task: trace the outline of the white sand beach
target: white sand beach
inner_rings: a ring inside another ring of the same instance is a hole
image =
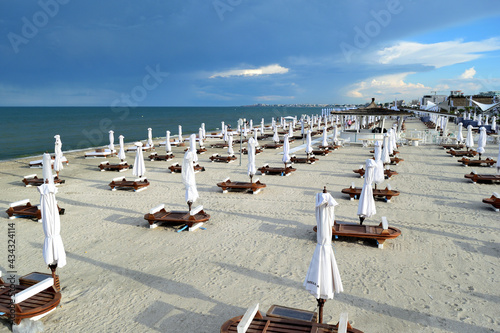
[[[178,233],[176,228],[161,225],[152,230],[143,216],[152,208],[162,203],[170,210],[187,210],[181,174],[171,174],[167,168],[174,162],[181,162],[185,147],[173,147],[174,160],[167,162],[146,160],[146,178],[152,183],[147,190],[137,193],[121,190],[112,192],[107,183],[120,175],[133,179],[132,172],[99,172],[98,165],[104,158],[83,159],[84,152],[65,153],[69,163],[59,175],[67,183],[58,187],[58,204],[67,211],[61,218],[62,237],[67,254],[67,265],[57,270],[62,285],[62,300],[59,309],[42,319],[46,332],[121,332],[218,333],[224,321],[243,314],[250,305],[259,301],[261,311],[265,312],[273,304],[315,311],[316,301],[302,286],[316,243],[314,205],[314,195],[325,187],[339,203],[335,210],[337,221],[357,222],[357,203],[339,191],[354,182],[361,187],[364,181],[352,171],[371,157],[370,149],[352,144],[323,157],[313,165],[296,164],[297,171],[288,177],[256,175],[267,187],[258,194],[224,193],[215,185],[228,176],[235,181],[249,181],[246,172],[247,157],[232,163],[210,163],[208,157],[217,152],[226,154],[226,150],[213,148],[198,158],[207,171],[195,174],[200,198],[195,205],[202,205],[212,218],[203,226],[207,229]],[[366,332],[500,332],[500,214],[481,201],[499,190],[498,185],[476,185],[463,177],[473,169],[462,165],[436,145],[401,146],[399,156],[405,160],[391,169],[400,173],[385,183],[402,192],[389,203],[377,200],[377,216],[366,219],[365,224],[379,224],[382,216],[403,232],[399,238],[386,241],[383,249],[378,249],[374,241],[340,239],[332,242],[345,291],[326,302],[324,322],[337,323],[341,312],[347,312],[353,327]],[[36,187],[26,188],[21,181],[24,175],[36,173],[41,177],[42,169],[28,169],[29,159],[0,162],[0,201],[3,207],[0,231],[6,245],[8,222],[15,221],[18,277],[34,271],[50,273],[42,258],[44,235],[41,223],[22,218],[8,220],[5,211],[11,202],[29,198],[35,205],[41,201]],[[266,150],[256,157],[257,168],[266,163],[282,166],[280,150]],[[487,144],[485,156],[497,157],[499,145]],[[424,125],[417,119],[406,122],[406,129],[424,129]],[[7,271],[7,246],[4,245],[0,269]],[[475,167],[478,173],[495,173],[495,168]],[[10,324],[1,320],[0,332],[10,332]],[[128,164],[134,163],[134,153],[127,153]],[[303,143],[295,141],[291,149]],[[303,149],[295,154],[305,156]],[[105,160],[118,161],[116,156]],[[239,143],[233,149],[238,153]]]

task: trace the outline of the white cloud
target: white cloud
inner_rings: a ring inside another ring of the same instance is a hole
[[[399,65],[416,64],[431,66],[438,68],[455,64],[467,62],[482,57],[481,53],[498,50],[500,49],[500,38],[491,38],[483,41],[463,42],[462,40],[448,41],[430,44],[425,44],[413,42],[407,42],[403,41],[393,46],[384,48],[376,53],[377,62],[383,64]]]
[[[414,98],[430,92],[433,89],[420,83],[412,83],[404,81],[408,75],[414,74],[414,72],[408,72],[404,73],[394,74],[375,77],[354,84],[349,87],[346,96],[351,97],[368,99],[376,96],[378,101],[392,100],[396,94],[400,98]]]
[[[290,70],[277,64],[271,64],[273,65],[264,66],[259,68],[253,69],[237,69],[216,73],[209,77],[212,78],[221,77],[242,76],[254,76],[263,75],[278,74],[282,74],[286,73]]]
[[[472,79],[476,73],[476,69],[475,71],[474,67],[472,67],[470,68],[465,70],[463,74],[461,74],[460,78],[465,79]]]

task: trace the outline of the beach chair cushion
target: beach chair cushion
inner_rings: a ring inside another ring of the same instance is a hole
[[[39,282],[32,286],[12,296],[11,297],[14,303],[18,304],[25,300],[54,285],[54,279],[51,277]]]
[[[9,207],[14,207],[27,205],[30,201],[29,199],[25,199],[23,200],[17,201],[13,203],[9,204]]]
[[[150,210],[150,214],[154,214],[159,211],[163,209],[164,209],[165,205],[163,204],[161,204],[155,207]]]

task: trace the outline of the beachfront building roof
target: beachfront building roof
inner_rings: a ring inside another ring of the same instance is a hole
[[[375,98],[372,98],[371,103],[367,106],[363,108],[350,109],[341,111],[333,110],[331,112],[332,115],[345,115],[366,116],[408,116],[412,114],[407,111],[399,110],[395,110],[378,106],[375,102]]]

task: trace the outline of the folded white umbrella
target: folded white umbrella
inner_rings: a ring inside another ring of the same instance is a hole
[[[311,154],[312,152],[311,134],[311,130],[309,130],[307,131],[306,140],[306,145],[305,150],[306,154]]]
[[[171,144],[170,139],[170,131],[166,131],[166,146],[165,144],[166,153],[169,154],[172,152]]]
[[[190,145],[189,149],[193,152],[194,152],[193,161],[195,164],[198,160],[196,145],[196,136],[195,134],[191,134],[189,139],[190,141]]]
[[[361,225],[366,217],[370,217],[376,214],[376,210],[375,203],[373,195],[372,183],[374,179],[376,164],[375,160],[371,159],[367,159],[365,169],[364,182],[362,190],[360,195],[357,214],[360,219]]]
[[[487,125],[485,126],[489,125],[488,121],[489,119],[489,115],[485,115],[485,118],[484,125]]]
[[[44,183],[49,183],[54,184],[52,170],[52,162],[50,154],[46,153],[43,154],[42,163],[42,173],[44,181]]]
[[[320,306],[320,315],[319,322],[322,322],[323,305],[326,299],[333,299],[335,293],[343,292],[343,287],[338,267],[336,261],[332,246],[332,229],[335,217],[334,211],[334,207],[338,204],[329,193],[317,193],[315,199],[315,211],[317,227],[317,244],[304,281],[305,288],[317,299]]]
[[[493,116],[491,122],[492,120],[491,129],[494,132],[496,132],[497,128],[496,120],[496,116]]]
[[[302,137],[303,137],[305,133],[304,124],[304,119],[301,119],[301,133]]]
[[[225,122],[223,121],[221,121],[221,133],[224,138],[226,137],[227,130],[226,129]],[[226,141],[228,140],[223,140]]]
[[[289,134],[289,138],[292,138],[294,134],[293,127],[291,123],[290,123],[289,127],[289,131],[288,136]]]
[[[228,135],[228,154],[229,156],[233,156],[234,155],[233,144],[233,135]]]
[[[254,132],[255,147],[259,147],[258,138],[258,132],[257,128]]]
[[[390,163],[389,148],[389,136],[385,133],[383,139],[383,143],[382,156],[381,158],[383,163],[385,164]]]
[[[273,142],[278,143],[280,140],[278,135],[277,128],[275,125],[273,128],[274,132],[273,137]]]
[[[182,131],[182,126],[180,125],[178,125],[178,139],[179,143],[183,142]]]
[[[119,141],[120,149],[118,154],[118,158],[123,161],[126,158],[124,146],[124,136],[122,135],[119,136]]]
[[[198,199],[199,195],[197,190],[194,169],[193,162],[194,156],[197,154],[188,149],[184,155],[181,172],[182,176],[182,180],[185,187],[185,199],[188,204],[190,211],[191,209],[191,205]]]
[[[135,159],[133,167],[133,175],[137,177],[141,177],[145,175],[146,171],[143,155],[143,153],[142,146],[143,146],[142,142],[136,142],[133,144],[137,146]]]
[[[253,121],[251,118],[249,121],[249,131],[252,131],[253,129]]]
[[[463,139],[464,141],[462,130],[463,132],[463,125],[461,121],[458,125],[458,129],[457,142],[459,143],[463,142]]]
[[[152,148],[154,146],[152,136],[152,128],[148,128],[148,138],[147,143],[148,147]]]
[[[383,182],[385,178],[384,171],[384,167],[383,162],[381,158],[382,155],[381,142],[377,140],[374,145],[374,159],[376,163],[376,167],[374,175],[374,180],[373,180],[375,184],[379,184]]]
[[[474,141],[472,131],[472,125],[468,125],[467,128],[467,134],[465,143],[467,148],[470,149],[473,147],[474,147]]]
[[[109,142],[110,140],[109,148],[111,153],[113,153],[115,149],[114,148],[114,131],[110,130],[109,133]]]
[[[204,137],[203,134],[203,130],[200,126],[198,135],[199,139],[199,142],[200,148],[203,147],[203,141]]]
[[[484,127],[480,127],[480,131],[478,141],[478,146],[477,151],[479,155],[479,159],[481,159],[481,155],[485,152],[486,140],[487,139],[486,128]]]
[[[323,130],[322,142],[322,146],[328,147],[326,146],[328,146],[327,135],[327,127],[325,126]]]
[[[247,124],[248,123],[244,122],[243,127],[243,135],[245,138],[248,134]]]
[[[226,142],[228,142],[229,138],[229,134],[227,129],[227,125],[225,125],[223,132],[223,140]]]
[[[255,160],[256,150],[256,142],[254,138],[250,138],[247,144],[248,158],[247,173],[250,178],[250,182],[252,182],[252,179],[256,172],[257,172]]]
[[[286,168],[286,165],[289,161],[290,163],[290,157],[289,152],[290,148],[289,144],[288,135],[285,135],[284,138],[283,151],[283,155],[282,160],[284,163]]]
[[[63,159],[62,147],[62,143],[60,139],[60,135],[55,135],[54,138],[56,139],[55,144],[54,153],[55,151],[55,158],[54,162],[53,167],[57,174],[58,176],[59,172],[63,169],[62,157]]]
[[[393,130],[394,129],[390,128],[387,133],[388,135],[388,151],[389,155],[393,155],[394,153],[393,136],[392,134]]]
[[[207,138],[206,137],[206,134],[205,123],[202,123],[201,126],[203,135],[203,139]]]
[[[55,195],[57,191],[56,185],[48,183],[50,184],[43,184],[38,187],[40,194],[40,200],[42,223],[45,236],[43,250],[43,257],[46,264],[48,265],[52,272],[52,276],[54,279],[56,275],[55,272],[57,267],[64,267],[66,264],[66,255],[60,232],[60,220],[59,211]]]
[[[338,133],[338,129],[337,124],[336,122],[334,126],[333,141],[333,145],[335,145],[337,141]]]
[[[265,129],[265,125],[264,118],[262,118],[261,121],[261,133],[264,134]]]

